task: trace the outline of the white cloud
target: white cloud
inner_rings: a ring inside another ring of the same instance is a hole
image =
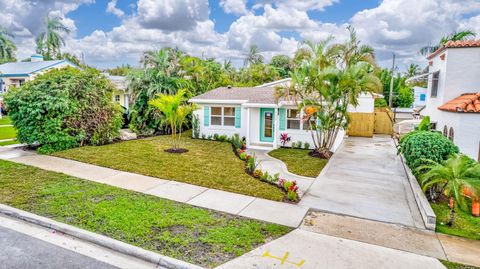
[[[106,11],[113,14],[118,17],[120,18],[124,16],[125,14],[125,12],[120,9],[116,7],[117,3],[117,0],[112,0],[107,4],[107,8]]]
[[[273,4],[278,7],[284,7],[292,9],[301,10],[299,11],[316,10],[323,11],[327,7],[339,2],[339,0],[313,0],[315,1],[309,0],[263,0],[256,4],[253,8],[258,8],[263,7],[264,4]]]
[[[247,7],[246,9],[247,0],[221,0],[219,4],[223,9],[226,13],[231,13],[236,15],[240,15],[248,13],[247,12]]]
[[[151,0],[138,0],[138,20],[141,25],[147,28],[156,29],[160,29],[168,31],[185,31],[194,29],[198,22],[205,21],[207,20],[209,15],[208,0],[165,0],[161,1]]]

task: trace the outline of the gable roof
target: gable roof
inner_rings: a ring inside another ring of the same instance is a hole
[[[20,75],[25,76],[37,72],[47,69],[51,68],[57,65],[65,62],[69,63],[74,66],[75,65],[66,60],[53,60],[51,61],[25,62],[13,62],[2,64],[0,66],[0,76],[6,77],[4,76]]]
[[[462,41],[449,41],[434,52],[427,57],[427,59],[431,59],[442,52],[448,48],[461,48],[476,47],[480,47],[480,40],[466,40]]]
[[[439,107],[437,108],[440,110],[452,112],[476,113],[480,113],[480,92],[476,93],[471,93],[463,94],[460,96],[450,101]]]
[[[238,101],[238,103],[242,103],[247,102],[247,103],[270,104],[276,104],[275,95],[275,88],[271,87],[220,87],[197,96],[190,99],[190,102],[214,101],[222,101],[226,100],[231,101]]]

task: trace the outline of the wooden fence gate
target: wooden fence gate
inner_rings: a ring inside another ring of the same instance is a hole
[[[382,108],[376,108],[374,113],[349,113],[350,118],[350,122],[348,130],[348,135],[353,136],[367,137],[371,137],[375,134],[387,134],[391,135],[393,132],[393,114],[390,109]]]

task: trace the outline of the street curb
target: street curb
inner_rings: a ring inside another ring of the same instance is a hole
[[[91,232],[65,224],[40,216],[21,210],[2,204],[0,204],[0,214],[1,214],[28,222],[40,226],[58,231],[80,239],[112,250],[133,257],[158,265],[158,266],[170,269],[202,269],[202,267],[195,265],[169,257],[128,244],[108,237]]]

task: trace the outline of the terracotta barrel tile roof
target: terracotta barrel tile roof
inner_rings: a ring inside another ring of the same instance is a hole
[[[449,41],[444,45],[427,57],[427,59],[431,59],[435,56],[439,54],[447,48],[459,48],[476,47],[480,47],[480,40],[465,40],[463,41]]]
[[[440,110],[454,112],[476,113],[480,113],[480,92],[476,93],[470,93],[464,94],[446,103],[439,107],[437,108]]]

